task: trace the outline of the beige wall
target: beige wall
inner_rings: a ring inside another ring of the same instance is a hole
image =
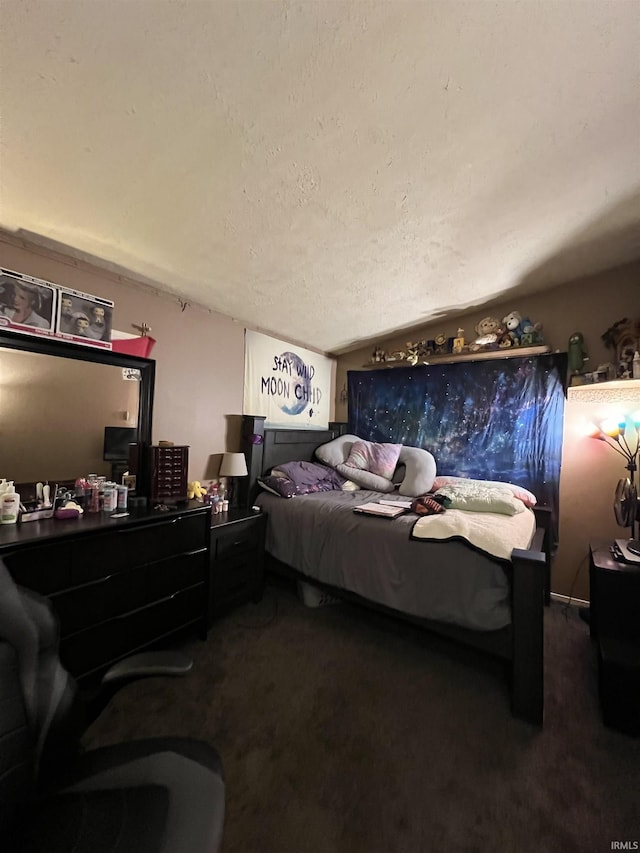
[[[487,314],[501,318],[514,309],[544,326],[545,342],[553,349],[566,351],[569,336],[577,330],[583,333],[589,357],[588,368],[595,368],[599,363],[612,360],[612,353],[606,349],[600,337],[614,322],[624,317],[636,318],[640,316],[640,261],[607,272],[570,282],[532,296],[513,299],[464,313],[449,321],[432,323],[412,332],[377,341],[385,352],[403,348],[407,341],[431,338],[440,333],[453,336],[458,326],[463,327],[467,341],[474,336],[473,328]],[[582,437],[575,441],[574,419],[583,420],[584,412],[568,405],[560,488],[560,546],[553,566],[552,589],[557,593],[588,599],[588,543],[595,537],[613,538],[625,535],[625,531],[616,524],[612,511],[613,495],[617,482],[625,473],[623,460],[600,444]],[[336,374],[336,420],[347,420],[347,407],[340,402],[340,393],[346,383],[347,370],[361,370],[371,358],[372,345],[339,357]]]

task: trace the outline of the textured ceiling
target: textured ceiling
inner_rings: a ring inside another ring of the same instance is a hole
[[[640,4],[634,0],[418,2],[211,0],[2,0],[0,227],[54,241],[157,282],[159,286],[253,326],[326,352],[339,352],[505,293],[537,290],[640,257]]]

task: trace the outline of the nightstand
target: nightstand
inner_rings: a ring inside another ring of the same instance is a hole
[[[262,597],[264,582],[264,546],[266,517],[264,513],[246,509],[234,508],[225,513],[211,515],[211,539],[208,620],[210,625],[216,616],[250,600],[257,601]]]
[[[598,657],[598,680],[603,719],[606,725],[632,735],[640,735],[640,564],[633,565],[616,561],[611,552],[612,542],[599,542],[590,544],[590,632],[597,645]]]

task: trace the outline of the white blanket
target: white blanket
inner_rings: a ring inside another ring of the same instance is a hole
[[[463,539],[476,548],[491,556],[510,561],[513,548],[527,549],[531,542],[536,526],[534,513],[529,509],[511,516],[498,513],[482,512],[470,512],[454,509],[448,509],[441,514],[419,517],[412,529],[411,538],[431,540]]]

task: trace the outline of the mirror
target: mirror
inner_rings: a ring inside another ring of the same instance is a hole
[[[136,428],[138,442],[150,443],[155,372],[154,361],[67,343],[52,339],[26,336],[0,331],[0,476],[21,483],[72,480],[83,474],[93,473],[111,476],[111,462],[103,460],[105,426]],[[134,369],[135,379],[123,378]]]

